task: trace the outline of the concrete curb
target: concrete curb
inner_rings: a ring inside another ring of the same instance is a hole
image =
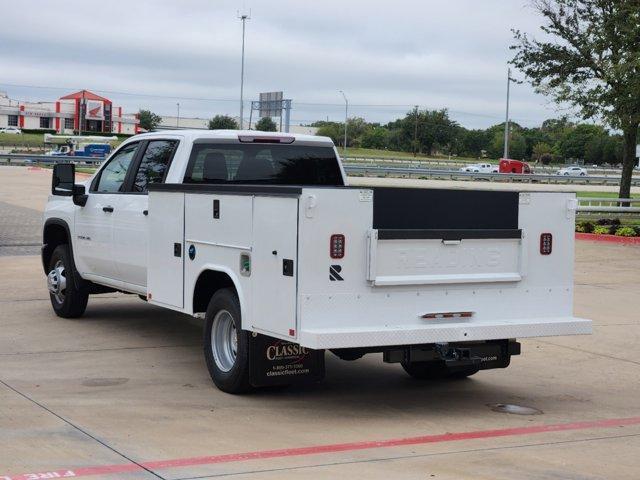
[[[613,235],[603,234],[596,234],[575,232],[575,236],[576,240],[582,240],[600,242],[613,243],[627,245],[640,245],[640,237],[626,237]]]

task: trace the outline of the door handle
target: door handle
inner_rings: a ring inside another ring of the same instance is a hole
[[[106,206],[102,208],[103,212],[106,212],[110,213],[114,211],[114,208],[111,206]]]
[[[143,215],[147,216],[148,214],[148,210],[143,210]]]

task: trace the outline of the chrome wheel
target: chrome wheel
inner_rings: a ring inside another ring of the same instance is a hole
[[[66,292],[66,281],[67,283],[65,267],[62,260],[58,260],[53,268],[49,273],[47,277],[47,285],[50,293],[59,305],[64,303]]]
[[[237,354],[238,342],[237,330],[231,314],[226,310],[219,310],[215,316],[211,330],[211,344],[213,356],[217,367],[223,372],[227,372],[231,370],[235,364]]]

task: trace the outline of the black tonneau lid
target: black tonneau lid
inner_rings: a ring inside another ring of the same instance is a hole
[[[383,230],[517,230],[518,225],[519,192],[509,191],[430,189],[374,187],[373,228]]]

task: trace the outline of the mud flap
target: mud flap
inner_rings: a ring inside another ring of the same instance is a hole
[[[249,356],[250,368],[249,372],[251,385],[255,387],[285,385],[316,382],[321,381],[324,377],[325,368],[324,355],[324,350],[313,350],[294,343],[259,334],[250,335]]]

